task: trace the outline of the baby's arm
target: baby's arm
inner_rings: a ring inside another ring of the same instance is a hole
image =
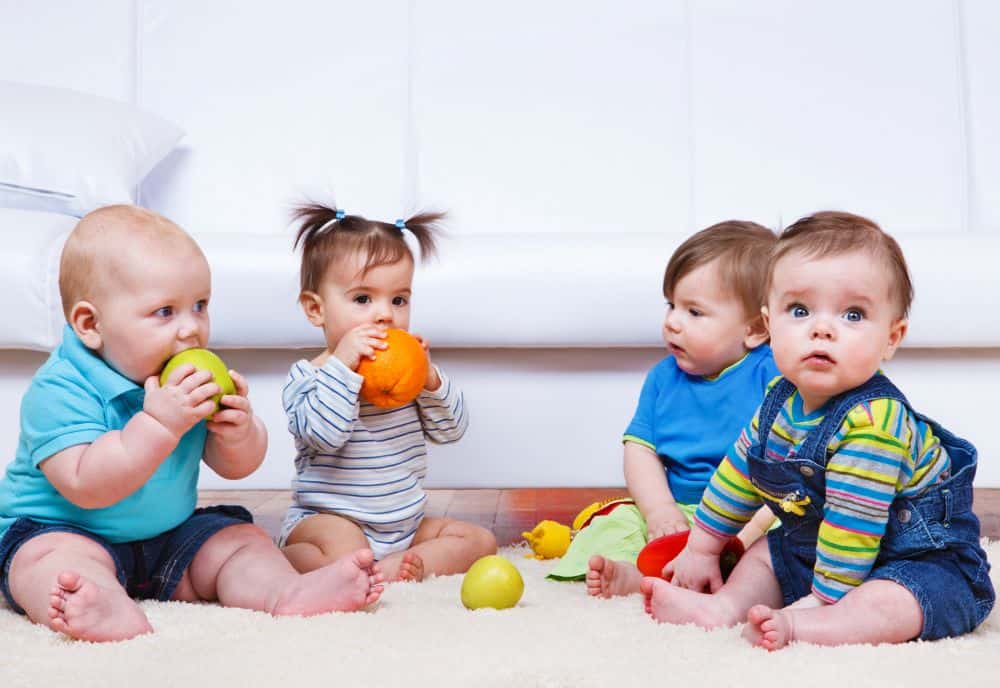
[[[467,429],[469,421],[463,394],[443,372],[432,366],[439,383],[437,388],[433,390],[425,389],[416,399],[421,424],[426,437],[437,444],[445,444],[457,441],[462,437]]]
[[[214,402],[209,398],[220,390],[212,381],[210,372],[196,371],[190,366],[181,366],[171,376],[167,385],[161,388],[155,375],[145,382],[146,397],[143,410],[131,418],[122,429],[106,432],[91,443],[72,446],[54,454],[38,466],[63,497],[80,507],[90,509],[107,507],[129,496],[149,480],[187,431],[214,409]]]
[[[624,444],[624,456],[623,460],[625,480],[629,493],[635,501],[647,524],[648,536],[651,539],[675,532],[687,530],[689,526],[685,516],[678,507],[670,491],[665,472],[659,458],[653,450],[640,443],[626,440]]]
[[[204,460],[219,476],[228,479],[239,479],[251,474],[260,466],[266,453],[268,439],[266,429],[260,419],[254,415],[248,397],[248,386],[244,377],[232,369],[230,373],[236,387],[236,394],[223,396],[220,400],[223,406],[207,424],[209,435],[206,441]]]
[[[359,396],[363,378],[348,367],[336,356],[328,356],[321,367],[317,368],[303,361],[294,364],[282,394],[283,405],[288,419],[288,429],[298,441],[317,451],[334,451],[344,445],[353,433],[355,422],[358,416]]]

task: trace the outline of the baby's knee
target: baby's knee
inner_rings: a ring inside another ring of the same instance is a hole
[[[468,537],[473,544],[476,551],[482,555],[495,554],[497,550],[497,541],[493,532],[481,526],[473,525],[471,528],[471,532]]]

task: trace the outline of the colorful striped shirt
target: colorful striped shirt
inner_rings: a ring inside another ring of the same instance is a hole
[[[442,445],[461,439],[469,423],[462,392],[438,369],[442,385],[435,391],[423,390],[414,402],[394,409],[379,408],[358,398],[363,378],[332,355],[321,368],[301,359],[292,366],[282,397],[290,431],[295,439],[297,475],[292,483],[293,506],[339,514],[361,524],[368,536],[382,539],[377,543],[388,550],[411,539],[423,516],[426,499],[422,484],[427,472],[427,450],[425,438]]]
[[[819,527],[812,592],[825,602],[834,602],[866,579],[877,557],[888,520],[889,508],[896,496],[914,496],[939,480],[951,461],[930,427],[896,400],[878,399],[853,407],[828,444],[823,520]],[[778,501],[775,496],[765,495],[749,481],[747,458],[749,447],[759,443],[759,409],[729,451],[711,480],[695,515],[697,525],[721,538],[735,535],[765,500]],[[824,407],[805,414],[799,392],[794,392],[783,406],[769,434],[763,454],[765,461],[783,462],[823,420]]]

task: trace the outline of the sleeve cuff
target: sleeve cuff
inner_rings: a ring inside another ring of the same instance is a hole
[[[655,446],[651,443],[641,438],[634,435],[629,434],[625,434],[622,439],[623,444],[630,442],[638,444],[647,447],[655,452],[656,450]]]
[[[347,388],[355,393],[359,392],[363,384],[364,378],[356,372],[347,367],[340,359],[331,354],[328,359],[324,363],[321,369],[330,376],[344,383]]]
[[[42,462],[59,452],[72,446],[91,443],[107,432],[107,428],[99,428],[95,427],[75,430],[61,435],[46,442],[35,449],[31,454],[32,463],[36,468]]]

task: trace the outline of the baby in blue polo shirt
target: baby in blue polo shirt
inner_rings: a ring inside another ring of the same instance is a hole
[[[134,599],[209,601],[281,615],[304,615],[361,609],[381,596],[381,577],[370,550],[358,550],[314,572],[299,574],[242,507],[224,506],[196,509],[197,479],[201,460],[224,478],[237,479],[253,473],[265,457],[267,431],[251,409],[244,377],[231,371],[238,393],[224,396],[218,413],[211,397],[221,392],[208,372],[180,365],[160,387],[158,377],[166,361],[179,351],[208,344],[210,271],[198,245],[174,223],[152,212],[129,206],[109,206],[85,215],[68,238],[61,258],[59,284],[66,321],[62,342],[35,375],[21,405],[21,429],[16,456],[0,484],[0,590],[14,610],[67,636],[94,641],[122,640],[154,630]]]
[[[768,382],[778,375],[761,315],[767,260],[776,242],[776,234],[757,223],[733,220],[715,224],[689,237],[674,251],[664,273],[663,292],[668,304],[661,332],[669,354],[648,373],[640,394],[636,412],[624,435],[624,479],[635,506],[619,506],[613,514],[595,519],[576,536],[565,559],[578,569],[588,559],[585,576],[588,594],[601,597],[638,593],[642,576],[634,564],[642,544],[657,537],[689,529],[693,514],[715,469],[764,396]],[[739,536],[746,546],[762,535],[774,520],[764,509]]]

